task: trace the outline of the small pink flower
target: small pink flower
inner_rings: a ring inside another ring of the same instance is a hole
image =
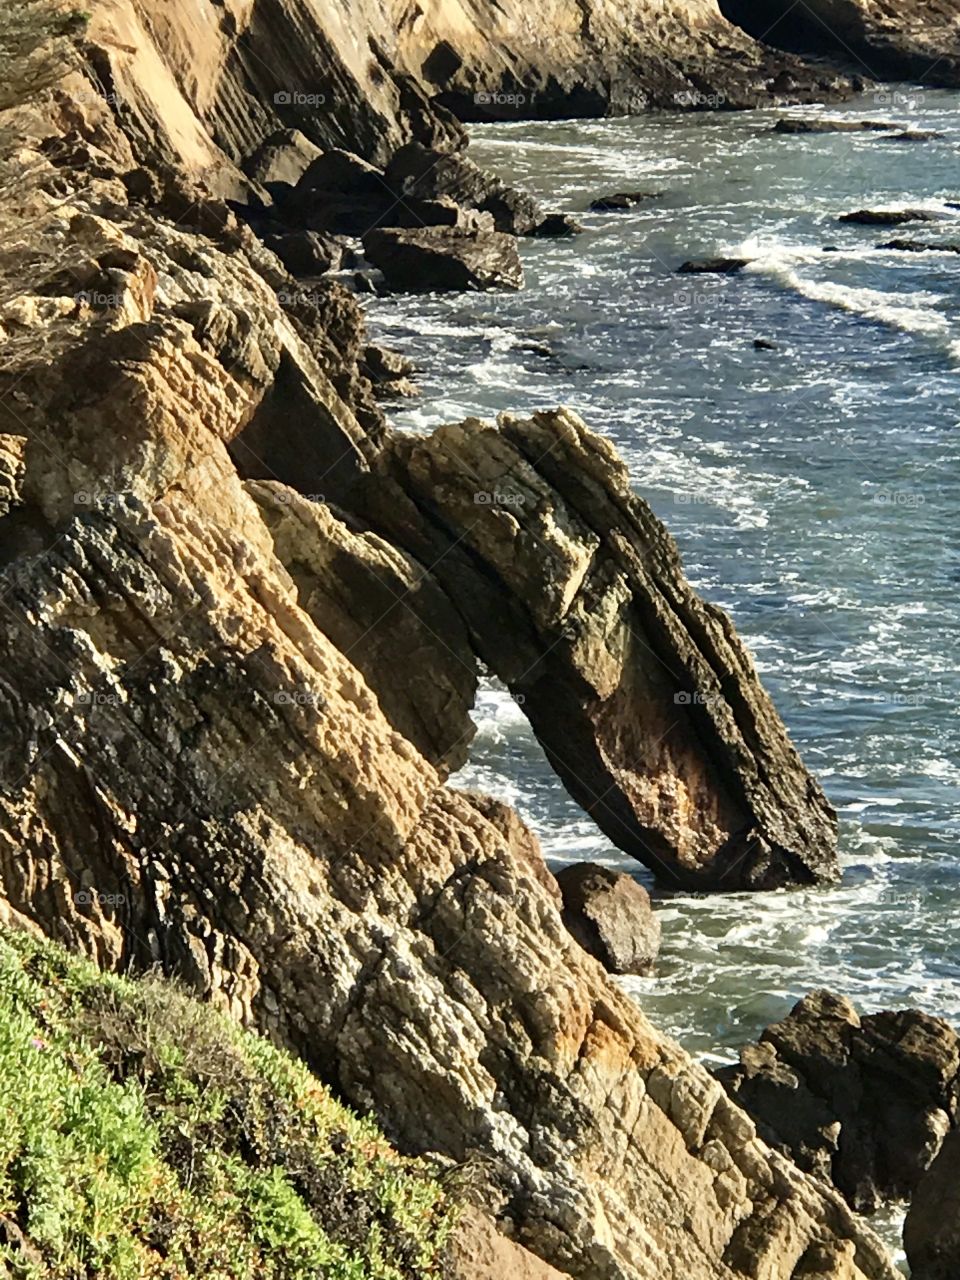
[[[33,1036],[30,1042],[32,1047],[39,1051],[46,1050],[49,1046],[47,1042],[40,1036]]]

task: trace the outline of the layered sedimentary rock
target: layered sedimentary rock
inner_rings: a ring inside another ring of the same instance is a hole
[[[960,1117],[960,1038],[948,1024],[914,1009],[859,1016],[848,999],[819,991],[802,1000],[786,1019],[766,1029],[758,1043],[742,1050],[740,1064],[717,1073],[732,1095],[754,1118],[767,1138],[787,1149],[802,1167],[836,1184],[854,1208],[870,1213],[886,1200],[908,1198]]]
[[[0,914],[5,922],[50,933],[113,969],[159,966],[217,1004],[297,1050],[342,1096],[375,1113],[402,1148],[478,1166],[502,1230],[554,1267],[581,1280],[779,1280],[817,1273],[839,1280],[896,1280],[882,1246],[835,1195],[768,1148],[714,1079],[660,1034],[565,933],[557,897],[529,831],[502,805],[444,787],[443,774],[456,760],[456,736],[473,677],[437,646],[473,632],[451,619],[440,574],[350,520],[270,480],[242,480],[229,449],[247,437],[292,364],[305,400],[287,403],[287,429],[297,441],[317,430],[320,400],[362,487],[377,450],[337,386],[350,344],[334,327],[325,345],[311,327],[324,312],[282,302],[277,263],[219,215],[208,234],[125,203],[129,184],[97,179],[65,200],[66,166],[56,170],[57,205],[40,225],[53,250],[47,274],[6,292],[0,454]],[[589,459],[620,474],[601,446],[585,436],[577,511],[612,502]],[[394,591],[411,607],[403,623],[366,638],[356,625]],[[705,613],[698,625],[734,644],[720,617]],[[673,552],[657,539],[653,554],[670,565]],[[392,630],[395,654],[375,648]],[[276,405],[267,444],[283,423]]]
[[[911,1271],[912,1280],[953,1280],[960,1272],[960,1131],[955,1131],[946,1138],[940,1152],[915,1189],[903,1230],[904,1245]]]
[[[800,5],[789,0],[719,0],[724,13],[750,33],[771,44],[801,52],[831,55],[839,62],[854,66],[862,75],[875,80],[889,79],[915,81],[926,88],[960,86],[960,25],[954,0],[912,0],[908,5],[896,0],[804,0]],[[908,107],[913,94],[908,88],[888,97]]]
[[[372,522],[433,570],[467,622],[478,653],[518,697],[551,763],[572,795],[619,847],[644,862],[666,881],[725,890],[827,880],[837,876],[835,818],[817,783],[804,768],[727,615],[697,597],[684,579],[677,546],[646,504],[632,493],[626,468],[612,447],[566,410],[522,420],[504,415],[497,427],[474,420],[438,429],[429,437],[393,437],[362,484]]]
[[[464,136],[443,102],[467,118],[593,115],[663,106],[693,109],[754,103],[777,96],[795,99],[837,89],[838,79],[761,45],[723,18],[715,0],[631,0],[616,7],[589,0],[507,0],[493,9],[483,0],[445,0],[425,7],[402,0],[353,0],[338,6],[304,0],[96,0],[89,30],[89,55],[99,74],[99,91],[109,99],[141,159],[162,158],[205,180],[219,194],[239,197],[268,177],[261,146],[282,130],[294,130],[321,147],[345,147],[371,160],[384,161],[405,141],[459,146]]]

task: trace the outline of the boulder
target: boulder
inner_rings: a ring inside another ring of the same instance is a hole
[[[939,1153],[915,1188],[904,1225],[903,1240],[912,1280],[955,1280],[960,1273],[960,1131],[955,1130],[947,1136]]]
[[[935,1157],[946,1133],[957,1123],[960,1098],[960,1039],[947,1023],[915,1010],[860,1016],[847,999],[819,991],[804,998],[783,1021],[765,1029],[758,1043],[741,1050],[740,1064],[716,1073],[733,1098],[752,1115],[767,1138],[787,1149],[801,1167],[834,1183],[855,1210],[870,1213],[886,1201],[908,1198]]]
[[[860,132],[877,132],[896,131],[900,126],[890,122],[866,120],[830,119],[801,117],[797,118],[786,117],[777,121],[771,131],[776,134],[789,136]]]
[[[397,151],[386,167],[385,179],[389,187],[405,199],[435,200],[446,197],[463,206],[492,214],[497,230],[515,235],[529,235],[544,224],[544,215],[533,197],[507,185],[482,169],[461,153],[440,151],[412,142]]]
[[[597,864],[586,863],[565,867],[556,876],[563,899],[563,919],[565,925],[580,945],[610,972],[620,974],[647,974],[651,972],[660,947],[661,925],[653,911],[647,891],[632,877]]]
[[[367,344],[363,350],[360,361],[360,369],[373,385],[374,392],[379,398],[386,399],[418,396],[419,390],[412,379],[416,371],[415,363],[398,352],[373,344]]]
[[[568,238],[582,233],[584,229],[582,225],[569,215],[560,213],[553,213],[547,215],[541,222],[534,227],[530,234],[537,238]]]
[[[461,1211],[456,1230],[448,1246],[444,1264],[444,1280],[568,1280],[567,1276],[499,1232],[494,1222],[486,1213],[468,1204]]]
[[[427,227],[414,230],[378,228],[363,237],[364,250],[371,263],[382,272],[388,288],[400,292],[436,292],[499,289],[519,290],[523,284],[523,274],[515,237],[491,230],[467,231],[443,227]]]
[[[935,130],[928,130],[910,129],[890,135],[883,140],[898,143],[910,143],[943,140],[947,135]]]
[[[841,215],[838,220],[842,223],[870,226],[899,226],[914,222],[933,222],[938,220],[939,215],[931,211],[915,209],[899,210],[869,210],[863,209]]]
[[[759,351],[773,351],[778,349],[778,344],[768,339],[756,338],[753,342],[753,349]]]
[[[243,169],[253,181],[263,186],[273,183],[284,183],[294,187],[308,168],[322,153],[322,149],[297,129],[281,129],[268,136],[243,164]]]
[[[677,269],[679,274],[713,274],[730,275],[738,273],[751,262],[752,259],[717,257],[712,258],[688,260]]]
[[[276,254],[286,269],[293,276],[303,278],[315,277],[340,268],[343,256],[343,245],[331,236],[311,231],[291,231],[280,234],[269,234],[264,237],[265,246]]]
[[[805,770],[727,615],[698,598],[684,579],[677,546],[647,505],[633,494],[626,468],[611,445],[566,409],[525,418],[502,416],[499,428],[474,420],[440,428],[430,435],[391,438],[356,495],[372,525],[434,570],[466,620],[479,657],[516,695],[550,761],[571,794],[616,845],[647,865],[666,882],[707,889],[732,889],[830,881],[837,877],[835,818],[818,785]]]
[[[616,193],[598,198],[592,201],[589,207],[590,211],[601,213],[629,211],[644,202],[662,197],[663,192],[655,191],[634,191]]]

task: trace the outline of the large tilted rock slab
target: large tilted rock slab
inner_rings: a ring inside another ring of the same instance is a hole
[[[734,1099],[752,1115],[769,1141],[782,1145],[803,1168],[833,1182],[857,1211],[872,1212],[886,1201],[908,1199],[960,1116],[960,1036],[945,1022],[914,1009],[860,1016],[848,1000],[821,990],[803,999],[784,1020],[765,1029],[758,1043],[742,1049],[739,1064],[717,1073]]]
[[[532,836],[504,806],[443,787],[441,773],[395,725],[413,719],[416,689],[391,702],[385,682],[397,674],[358,652],[328,567],[348,554],[359,592],[375,571],[406,585],[410,554],[396,554],[331,511],[318,515],[290,491],[290,525],[276,483],[243,483],[226,448],[258,413],[287,352],[311,354],[243,254],[181,231],[177,256],[206,265],[209,281],[233,280],[211,308],[197,308],[158,229],[161,271],[150,272],[152,248],[130,249],[119,229],[111,258],[106,204],[57,214],[84,235],[93,277],[106,270],[119,300],[109,310],[26,286],[0,317],[8,341],[0,474],[0,919],[46,932],[122,971],[154,965],[300,1052],[346,1099],[375,1113],[404,1148],[473,1167],[486,1183],[485,1202],[515,1241],[577,1280],[792,1280],[829,1255],[828,1280],[896,1280],[883,1248],[837,1196],[760,1142],[750,1121],[679,1047],[664,1039],[568,936]],[[425,585],[420,622],[430,623],[439,597]],[[397,637],[403,653],[419,642],[413,625]],[[443,759],[450,746],[435,740],[423,748]]]
[[[803,766],[726,613],[698,598],[684,578],[676,544],[645,503],[631,492],[627,470],[612,447],[566,410],[522,420],[504,416],[498,428],[475,420],[438,429],[430,437],[394,437],[380,457],[368,491],[371,519],[386,533],[433,570],[466,619],[479,655],[518,696],[549,759],[570,792],[620,848],[644,862],[666,880],[702,888],[731,889],[829,880],[837,876],[835,818],[817,783]]]

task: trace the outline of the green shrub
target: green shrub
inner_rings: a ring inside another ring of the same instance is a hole
[[[455,1213],[425,1165],[398,1157],[373,1125],[342,1107],[302,1064],[158,978],[124,981],[24,934],[0,931],[0,1224],[4,1224],[0,1261],[17,1280],[73,1280],[92,1275],[108,1280],[188,1280],[412,1280],[437,1276]]]

